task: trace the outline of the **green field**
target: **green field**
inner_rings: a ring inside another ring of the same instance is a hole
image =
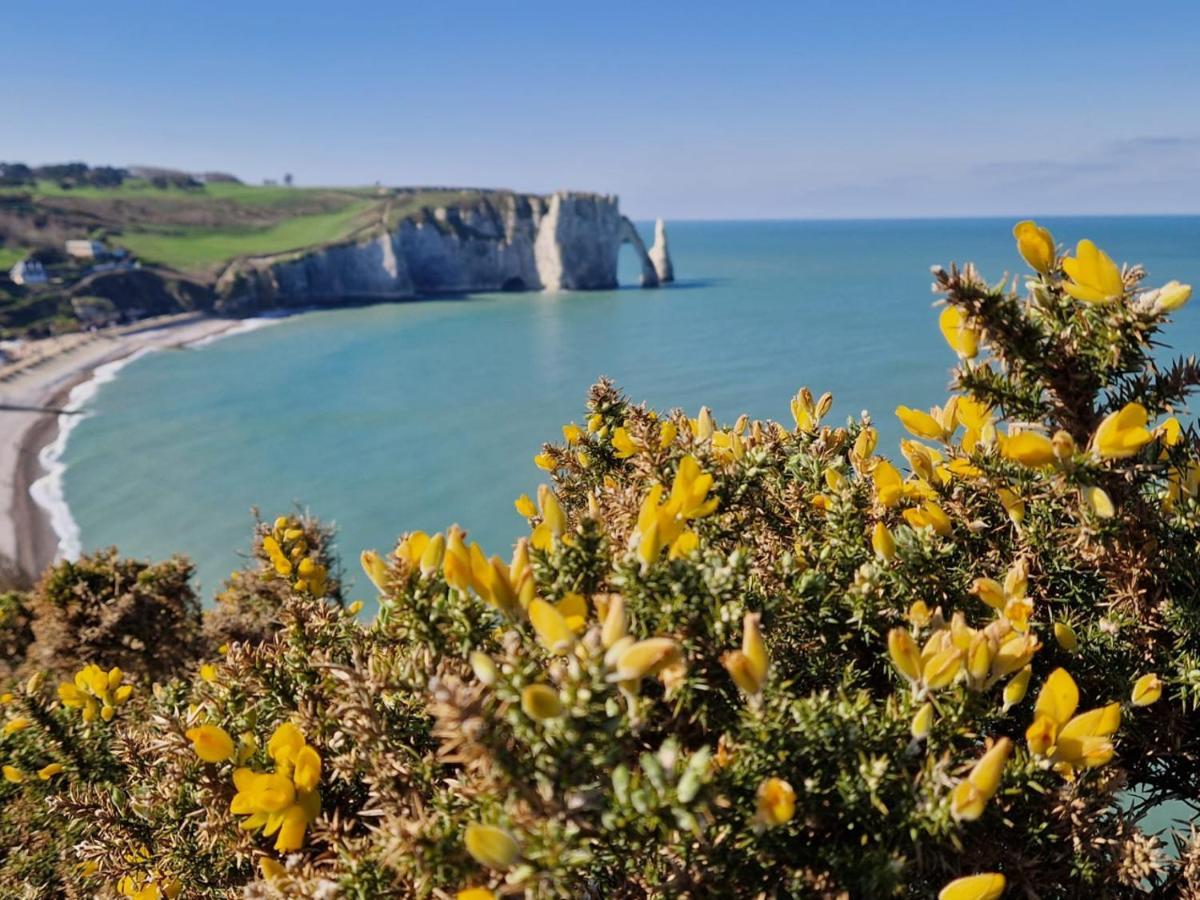
[[[399,221],[431,207],[475,202],[483,193],[472,189],[303,188],[216,182],[193,189],[175,187],[159,188],[142,179],[128,179],[118,187],[67,187],[45,180],[31,186],[0,188],[0,200],[30,221],[51,222],[55,233],[27,228],[24,232],[5,235],[10,249],[44,244],[59,245],[66,238],[92,236],[126,248],[146,262],[197,275],[214,276],[233,259],[298,251],[344,240],[376,226],[394,228]]]
[[[369,225],[373,220],[371,213],[377,203],[360,199],[335,212],[290,218],[268,227],[224,229],[193,228],[168,231],[128,231],[113,240],[145,261],[188,272],[204,271],[239,257],[267,255],[299,250],[340,240]]]
[[[26,248],[18,247],[0,246],[0,271],[6,271],[23,258],[27,252]]]

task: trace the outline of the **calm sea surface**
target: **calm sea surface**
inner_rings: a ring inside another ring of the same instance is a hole
[[[89,402],[94,413],[73,430],[65,452],[64,493],[86,549],[116,544],[127,554],[159,558],[183,550],[197,562],[202,590],[210,596],[248,548],[251,506],[272,517],[298,503],[337,523],[346,568],[355,575],[361,548],[388,549],[404,529],[440,529],[457,520],[491,552],[504,553],[524,527],[511,502],[544,479],[531,460],[544,440],[561,440],[560,424],[582,420],[587,386],[607,374],[634,398],[659,408],[711,406],[719,420],[731,421],[741,413],[789,420],[788,400],[801,385],[835,392],[834,420],[871,409],[890,448],[899,434],[892,411],[897,403],[924,407],[943,400],[953,357],[938,333],[928,270],[931,264],[974,259],[990,279],[1021,269],[1006,219],[925,221],[678,223],[668,229],[679,283],[667,289],[565,294],[504,294],[313,312],[197,349],[150,354],[131,363]],[[1200,218],[1045,219],[1061,242],[1091,237],[1118,259],[1145,263],[1152,284],[1175,278],[1200,286]],[[1193,300],[1167,337],[1177,352],[1200,349],[1200,315]],[[622,250],[622,283],[636,284],[632,251]]]

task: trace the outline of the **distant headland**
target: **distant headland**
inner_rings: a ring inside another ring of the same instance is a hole
[[[245,317],[268,310],[352,302],[397,300],[429,295],[497,291],[610,289],[616,287],[620,247],[630,244],[641,266],[640,284],[650,288],[674,279],[664,223],[656,223],[654,244],[647,249],[632,222],[620,212],[617,196],[568,190],[542,195],[490,189],[433,187],[301,188],[290,178],[251,186],[224,172],[190,173],[150,166],[121,168],[74,163],[40,166],[0,162],[0,337],[41,336],[183,312]]]

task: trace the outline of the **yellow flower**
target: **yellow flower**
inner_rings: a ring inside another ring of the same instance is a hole
[[[3,726],[3,735],[8,736],[26,729],[33,723],[26,717],[19,716],[11,719]]]
[[[926,661],[922,667],[921,678],[929,690],[940,690],[951,685],[961,670],[965,654],[961,648],[952,645],[935,654]]]
[[[62,772],[64,767],[61,763],[54,762],[43,767],[37,772],[39,780],[48,780]]]
[[[546,684],[532,684],[522,690],[521,699],[521,706],[526,715],[538,721],[544,721],[561,716],[564,710],[562,702],[557,692]]]
[[[578,443],[582,439],[583,433],[579,426],[574,423],[570,423],[562,426],[562,432],[564,440],[568,445],[573,445]]]
[[[659,449],[666,449],[676,438],[678,431],[677,427],[672,421],[666,421],[661,424],[660,430]]]
[[[84,722],[89,723],[99,718],[106,722],[114,717],[116,708],[126,703],[132,695],[133,686],[123,684],[123,671],[115,667],[106,672],[97,665],[89,664],[75,673],[73,681],[59,683],[57,690],[60,701],[67,707],[80,709]]]
[[[1002,895],[1006,886],[1006,878],[1000,873],[984,873],[958,878],[948,884],[939,892],[938,900],[998,900]]]
[[[915,436],[923,439],[940,441],[946,439],[954,429],[953,424],[949,429],[942,418],[926,412],[901,405],[896,408],[895,412],[904,427]],[[940,412],[935,407],[935,413]]]
[[[355,600],[347,606],[347,613],[352,616],[357,615],[363,608],[363,600]]]
[[[1032,674],[1032,667],[1027,665],[1011,678],[1004,688],[1003,693],[1003,711],[1007,712],[1011,707],[1020,703],[1025,697]]]
[[[939,316],[939,327],[946,341],[961,359],[972,359],[977,356],[980,336],[979,330],[970,326],[966,317],[958,307],[947,306]]]
[[[762,782],[757,791],[757,806],[756,821],[767,827],[774,827],[785,824],[793,818],[795,811],[795,792],[789,783],[783,779],[772,777]]]
[[[551,473],[558,467],[553,457],[548,453],[544,452],[537,455],[533,458],[534,463],[540,468]]]
[[[1157,312],[1169,312],[1181,308],[1190,298],[1192,291],[1191,286],[1172,280],[1158,289],[1155,307]]]
[[[555,494],[547,485],[539,485],[537,493],[539,506],[543,521],[534,529],[530,539],[534,548],[541,550],[550,550],[556,538],[561,538],[567,529],[568,521],[565,513]]]
[[[419,570],[422,576],[428,578],[440,569],[444,558],[446,544],[444,535],[440,532],[430,537],[420,556],[418,564]]]
[[[314,790],[319,783],[322,766],[322,761],[320,756],[314,748],[306,744],[294,756],[292,778],[295,786],[299,791],[306,792]]]
[[[656,637],[635,642],[624,648],[615,662],[614,670],[608,677],[608,681],[621,682],[635,682],[644,677],[653,676],[682,661],[682,652],[678,644],[672,639],[664,637]]]
[[[906,522],[914,529],[930,528],[938,535],[945,536],[951,533],[952,523],[949,517],[939,505],[931,501],[926,501],[921,507],[905,509],[902,514]]]
[[[268,754],[277,764],[290,765],[299,751],[305,744],[305,739],[303,734],[297,726],[290,722],[284,722],[277,727],[268,742],[267,748]]]
[[[921,706],[913,718],[910,729],[912,737],[916,740],[924,740],[930,733],[933,721],[934,713],[934,709],[932,703],[927,702]]]
[[[1147,428],[1148,414],[1143,405],[1136,403],[1129,403],[1120,410],[1109,414],[1099,425],[1092,440],[1092,448],[1103,459],[1127,458],[1135,455],[1154,438]]]
[[[1080,494],[1085,506],[1095,516],[1100,519],[1112,519],[1115,515],[1115,507],[1111,498],[1101,487],[1089,486],[1081,489]]]
[[[896,668],[905,678],[914,683],[921,679],[921,661],[920,654],[911,633],[906,628],[893,628],[888,634],[888,646],[891,659]]]
[[[973,821],[979,818],[987,804],[998,788],[1002,774],[1012,749],[1012,741],[1006,737],[996,742],[973,767],[968,777],[956,786],[951,797],[951,814],[956,821]]]
[[[1056,641],[1061,648],[1069,653],[1073,653],[1078,647],[1078,639],[1072,627],[1067,622],[1055,622],[1053,630]]]
[[[494,826],[477,823],[470,823],[465,830],[464,843],[468,852],[478,863],[489,868],[501,870],[511,867],[520,857],[520,847],[514,837],[504,829]]]
[[[611,441],[615,451],[615,456],[619,459],[628,459],[635,455],[641,449],[637,443],[633,441],[628,432],[624,427],[620,426],[613,430]]]
[[[688,521],[708,516],[716,509],[719,499],[707,497],[714,480],[712,475],[702,472],[696,459],[690,455],[681,458],[668,499],[662,503],[663,485],[653,485],[641,504],[637,524],[637,553],[644,566],[648,567],[654,563],[663,547],[671,547],[685,532]],[[691,551],[692,541],[689,537],[684,545],[673,548],[677,557]]]
[[[1027,431],[999,439],[1000,449],[1003,456],[1030,468],[1038,468],[1052,464],[1057,460],[1054,444],[1050,438],[1037,432]]]
[[[495,893],[486,887],[472,887],[459,890],[456,894],[456,900],[495,900]]]
[[[360,562],[364,572],[381,593],[386,590],[388,575],[387,565],[377,552],[370,550],[364,550],[360,555]]]
[[[207,683],[214,683],[217,679],[217,670],[216,666],[210,663],[203,663],[199,668],[199,677]]]
[[[1037,698],[1034,721],[1026,731],[1026,740],[1032,753],[1050,759],[1062,774],[1071,778],[1076,769],[1101,766],[1111,760],[1115,752],[1111,738],[1120,725],[1120,703],[1112,703],[1075,716],[1079,698],[1076,683],[1064,669],[1058,668],[1049,675]]]
[[[890,531],[883,522],[878,522],[873,526],[872,537],[872,546],[876,555],[886,561],[890,561],[894,558],[896,551],[896,543]]]
[[[930,623],[932,615],[926,602],[922,600],[917,600],[912,603],[909,608],[907,614],[908,621],[914,626],[921,629]]]
[[[1040,273],[1047,274],[1053,269],[1055,260],[1055,244],[1051,233],[1031,220],[1017,222],[1012,231],[1020,254],[1030,266]]]
[[[1063,258],[1062,267],[1068,278],[1062,287],[1075,299],[1089,303],[1102,304],[1111,302],[1121,297],[1124,291],[1124,284],[1120,269],[1107,254],[1100,250],[1089,239],[1078,241],[1076,257]]]
[[[259,863],[260,870],[264,879],[268,881],[273,881],[286,873],[285,867],[275,860],[265,856],[260,858]]]
[[[205,724],[189,729],[185,732],[186,736],[192,743],[192,749],[203,761],[211,763],[219,763],[231,758],[235,750],[233,740],[227,732],[219,726],[209,724]]]
[[[527,494],[522,494],[514,501],[514,505],[518,513],[525,518],[533,518],[537,513],[537,509],[534,503]]]
[[[769,666],[769,658],[759,625],[760,615],[756,613],[746,613],[743,622],[743,640],[742,649],[724,654],[721,661],[740,689],[750,697],[755,697],[761,693],[767,677]]]
[[[527,611],[532,626],[546,649],[555,654],[566,654],[575,643],[575,632],[568,623],[565,616],[553,605],[536,597],[530,602]]]
[[[811,391],[805,386],[795,396],[790,403],[790,408],[798,431],[802,433],[812,433],[832,406],[833,399],[832,394],[826,392],[818,399],[814,401]]]
[[[1133,687],[1131,699],[1132,704],[1139,707],[1151,705],[1160,699],[1163,689],[1163,683],[1156,674],[1150,673],[1137,679]]]
[[[1002,505],[1008,514],[1011,521],[1015,524],[1019,525],[1023,521],[1025,513],[1025,503],[1023,499],[1013,491],[1007,488],[999,488],[997,492]]]
[[[19,784],[25,782],[25,775],[21,770],[11,765],[4,765],[0,770],[3,774],[3,778],[8,782],[14,784]]]

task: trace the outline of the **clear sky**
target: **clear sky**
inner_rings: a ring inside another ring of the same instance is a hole
[[[253,181],[292,172],[300,184],[478,185],[534,191],[575,188],[619,193],[625,210],[638,217],[745,218],[1200,212],[1200,2],[792,2],[529,2],[227,0],[5,0],[2,25],[0,159],[156,164],[196,170],[224,169]]]

